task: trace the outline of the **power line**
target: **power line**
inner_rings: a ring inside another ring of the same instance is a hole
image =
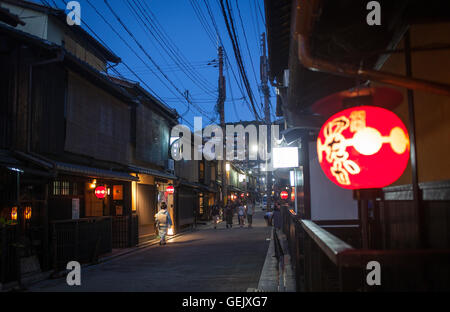
[[[156,40],[157,42],[175,63],[176,66],[195,84],[201,89],[206,92],[210,92],[212,94],[216,94],[215,88],[210,86],[208,81],[199,74],[189,63],[186,58],[167,34],[162,26],[157,20],[149,7],[148,10],[134,0],[130,0],[135,4],[136,8],[140,6],[136,12],[140,10],[142,15],[145,19],[139,18],[149,32]],[[145,20],[149,21],[153,27],[153,31],[148,26]],[[144,1],[144,3],[147,8],[147,4]],[[129,3],[129,0],[126,1]]]
[[[122,60],[122,64],[145,86],[148,88],[153,96],[164,105],[168,106],[167,105],[162,98],[158,96],[156,92],[144,81],[137,75],[135,71]],[[91,33],[95,35],[102,44],[110,50],[112,50],[96,33],[84,20],[83,23],[91,32]],[[86,0],[88,3],[94,10],[110,27],[114,32],[115,30],[109,22],[104,18],[102,14],[100,14],[94,5],[88,0]],[[115,67],[109,67],[119,78],[127,80]],[[133,51],[134,51],[120,35],[116,32],[115,32],[118,37],[122,39],[127,46]],[[192,128],[193,126],[189,121],[185,120]],[[60,0],[66,5],[68,3],[64,0]]]
[[[234,26],[233,19],[231,15],[231,11],[228,0],[226,0],[227,10],[224,5],[223,0],[220,0],[220,4],[222,11],[223,16],[225,21],[228,33],[231,40],[235,56],[244,85],[247,91],[251,104],[256,120],[261,120],[256,110],[255,106],[252,92],[249,83],[245,70],[242,60],[239,47],[239,43],[237,42],[237,38]],[[228,12],[228,16],[227,14],[226,10]]]
[[[225,57],[226,63],[231,70],[234,79],[241,93],[248,108],[251,113],[252,109],[249,103],[246,98],[245,92],[244,92],[242,84],[242,80],[238,79],[236,74],[231,63],[225,48],[219,31],[213,14],[210,6],[208,2],[208,0],[204,0],[204,2],[213,25],[216,32],[216,34],[219,39],[220,43],[224,50]],[[217,0],[218,5],[220,6],[220,4]],[[230,92],[231,90],[231,83],[230,85]],[[228,71],[227,72],[229,75]]]
[[[243,33],[246,45],[247,50],[250,60],[252,70],[254,75],[255,82],[258,86],[258,81],[254,66],[253,59],[251,55],[247,38],[243,23],[239,7],[238,2],[238,0],[236,0],[236,6],[238,13],[239,19],[241,24],[241,28]],[[261,92],[259,92],[260,95],[261,98]],[[259,87],[258,90],[259,91]]]
[[[104,17],[96,8],[91,2],[90,0],[86,0],[88,3],[94,10],[104,21],[116,34],[127,46],[129,49],[133,51],[138,58],[139,58],[139,56],[135,51],[123,38],[118,32],[116,32],[114,28]],[[122,59],[122,63],[132,74],[133,72],[134,76],[138,78],[140,82],[141,82],[151,91],[153,96],[154,96],[163,103],[164,103],[162,100],[152,88],[135,73],[137,72],[133,71]],[[100,42],[110,50],[111,50],[105,42],[92,30],[86,22],[84,22],[84,26],[85,24],[91,32],[97,37]],[[65,3],[67,2],[63,0],[61,0]],[[145,62],[141,59],[141,61]]]
[[[177,92],[183,97],[183,94],[179,89],[169,78],[161,69],[157,63],[154,60],[147,52],[139,42],[134,35],[124,23],[117,14],[114,10],[109,4],[107,0],[104,0],[104,2],[113,15],[120,24],[129,35],[152,63],[162,75]],[[206,117],[213,123],[213,119],[210,118],[206,112],[202,110],[199,106],[192,102],[188,99],[185,98],[186,101],[193,106],[202,114]],[[156,76],[161,80],[157,74]],[[169,91],[171,91],[170,89],[169,87]]]
[[[214,32],[208,27],[210,26],[206,20],[206,19],[200,7],[196,4],[194,0],[190,0],[191,5],[202,27],[205,31],[205,32],[211,41],[214,47],[217,48],[217,39],[214,38]]]

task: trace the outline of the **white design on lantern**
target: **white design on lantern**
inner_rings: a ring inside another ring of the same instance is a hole
[[[318,160],[321,164],[323,160],[322,152],[326,152],[326,161],[332,164],[330,171],[340,185],[350,185],[350,181],[349,174],[354,175],[359,174],[361,170],[358,164],[349,159],[349,153],[345,150],[349,146],[353,146],[360,154],[368,156],[376,154],[381,148],[384,143],[389,143],[393,151],[398,154],[403,154],[406,150],[409,144],[408,139],[402,128],[394,127],[391,131],[389,136],[383,137],[377,129],[366,126],[366,111],[353,111],[350,116],[350,120],[344,116],[336,118],[327,124],[323,131],[325,139],[322,144],[320,137],[317,141]],[[343,136],[342,132],[350,127],[350,132],[356,133],[352,138],[348,139]]]

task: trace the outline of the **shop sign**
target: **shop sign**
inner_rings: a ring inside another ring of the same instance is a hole
[[[102,186],[97,186],[99,187],[96,187],[94,192],[96,197],[100,199],[104,199],[106,197],[107,191],[106,187]]]

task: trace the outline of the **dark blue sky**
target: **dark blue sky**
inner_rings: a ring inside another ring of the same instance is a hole
[[[214,109],[217,98],[217,90],[218,68],[206,64],[217,57],[217,36],[212,19],[209,14],[207,4],[212,14],[231,66],[227,62],[224,71],[227,82],[227,99],[225,103],[226,121],[255,120],[254,115],[243,98],[248,96],[243,85],[222,13],[219,0],[107,0],[111,7],[140,44],[143,50],[139,46],[123,27],[107,6],[103,0],[80,0],[81,8],[82,27],[91,32],[90,28],[152,89],[169,107],[176,108],[179,114],[187,113],[184,117],[193,125],[193,116],[203,116],[204,124],[211,123],[210,118],[219,123],[218,116]],[[260,79],[260,34],[265,31],[264,18],[264,0],[229,0],[231,7],[244,65],[253,93],[258,112],[262,118],[262,94],[259,89]],[[122,64],[116,68],[123,76],[135,81],[140,81]],[[271,88],[272,120],[274,119],[275,100],[273,87]],[[63,0],[46,1],[52,5],[57,4],[60,9],[65,7]],[[193,106],[188,103],[181,94],[187,90]],[[108,24],[129,44],[129,48],[111,28]],[[157,69],[155,64],[162,70],[163,74]],[[92,9],[91,4],[97,9]]]

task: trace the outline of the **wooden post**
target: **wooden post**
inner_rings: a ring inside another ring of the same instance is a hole
[[[307,219],[311,219],[311,193],[310,176],[309,153],[309,136],[306,132],[302,137],[301,146],[303,153],[303,177],[304,181],[303,185],[304,193],[304,213],[302,218]]]
[[[362,248],[365,249],[369,249],[368,234],[368,200],[366,199],[361,199],[360,202],[360,220],[361,228],[362,244]]]
[[[53,266],[55,273],[58,269],[57,256],[57,239],[56,226],[54,222],[52,225],[52,244],[53,262]]]
[[[1,264],[0,271],[0,283],[1,283],[5,282],[6,276],[6,262],[7,258],[6,257],[7,247],[7,243],[6,226],[2,225],[0,228],[1,239],[1,243],[0,248],[1,254],[0,266]]]
[[[360,189],[358,190],[354,190],[353,195],[354,199],[358,201],[358,210],[360,227],[361,231],[362,247],[364,249],[368,249],[371,247],[369,243],[369,237],[370,233],[369,232],[368,213],[369,199],[374,201],[378,198],[380,198],[382,193],[381,189]]]
[[[74,250],[75,260],[78,261],[79,261],[79,222],[77,221],[75,221],[74,238]]]
[[[413,90],[409,89],[407,90],[408,102],[409,124],[410,150],[410,157],[412,173],[413,201],[413,209],[415,209],[417,213],[418,236],[421,248],[427,248],[427,239],[425,218],[424,211],[421,204],[421,194],[418,183],[418,170],[417,161],[416,140],[415,119],[414,98],[414,94]],[[408,30],[405,35],[404,43],[405,49],[405,54],[406,76],[412,77],[411,43],[410,42],[410,30]]]
[[[49,226],[48,205],[48,182],[45,186],[45,195],[43,211],[43,239],[42,237],[43,245],[43,269],[46,270],[49,268]]]

